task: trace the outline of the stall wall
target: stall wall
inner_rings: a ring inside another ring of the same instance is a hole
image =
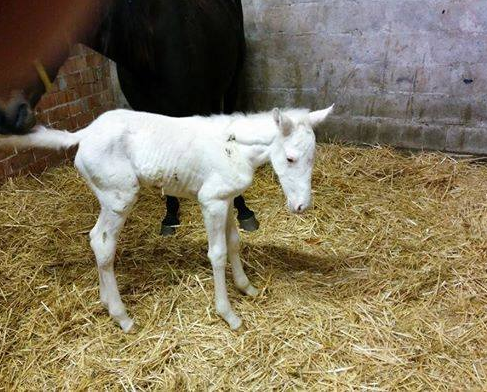
[[[320,140],[336,139],[373,144],[385,143],[400,147],[434,149],[470,153],[487,153],[487,1],[480,0],[257,0],[243,0],[248,47],[243,104],[247,109],[260,110],[276,106],[303,106],[317,109],[336,101],[338,107],[331,121],[319,131]]]

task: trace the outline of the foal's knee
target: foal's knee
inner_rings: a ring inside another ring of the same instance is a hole
[[[115,242],[113,238],[105,231],[99,232],[101,231],[93,230],[90,233],[90,244],[96,257],[97,264],[99,268],[103,268],[109,266],[113,260],[114,253],[115,249]]]
[[[226,263],[226,261],[227,253],[225,248],[221,246],[214,246],[213,248],[209,249],[208,254],[208,258],[209,258],[213,268],[224,268]]]

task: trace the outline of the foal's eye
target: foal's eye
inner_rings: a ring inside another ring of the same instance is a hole
[[[290,163],[294,163],[295,161],[295,159],[293,158],[289,158],[288,156],[287,161]]]

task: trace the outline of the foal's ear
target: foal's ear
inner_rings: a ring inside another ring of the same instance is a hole
[[[289,136],[291,133],[293,129],[293,123],[291,119],[281,112],[279,108],[274,108],[272,112],[273,118],[276,124],[281,131],[284,137],[285,136]]]
[[[332,105],[326,109],[312,112],[309,113],[310,122],[312,127],[314,127],[318,125],[324,121],[333,110],[334,106],[334,104]]]

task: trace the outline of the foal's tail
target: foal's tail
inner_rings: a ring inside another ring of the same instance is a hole
[[[74,133],[72,133],[65,131],[50,129],[41,126],[37,126],[33,132],[23,135],[18,135],[0,136],[0,149],[5,148],[10,148],[14,147],[18,149],[22,149],[34,147],[53,149],[66,149],[70,147],[78,145],[83,138],[88,134],[90,126]]]

